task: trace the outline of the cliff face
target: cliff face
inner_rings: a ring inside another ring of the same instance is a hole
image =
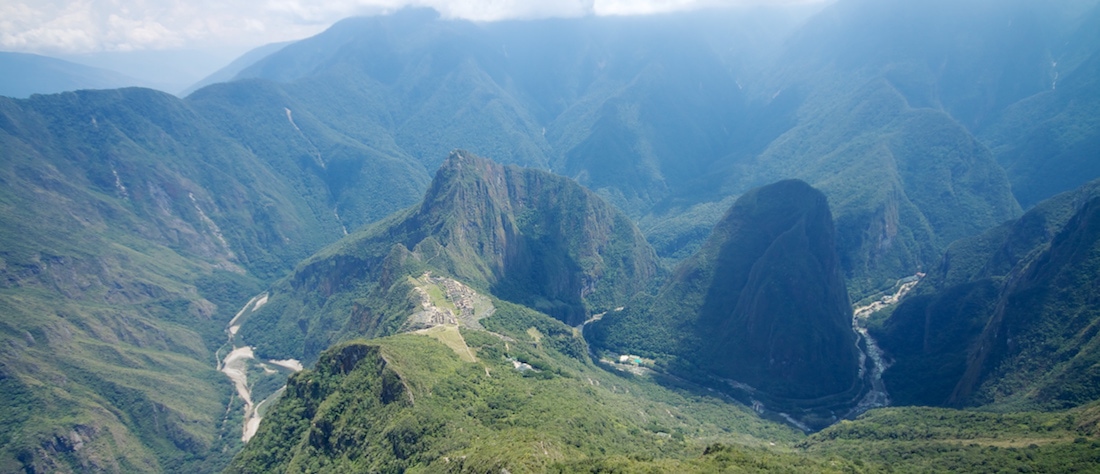
[[[1023,398],[1045,405],[1062,408],[1100,399],[1100,371],[1096,368],[1100,360],[1100,350],[1096,350],[1097,324],[1100,319],[1100,244],[1100,197],[1094,197],[1083,204],[1049,244],[1049,248],[1031,259],[1017,277],[1010,277],[984,330],[974,346],[965,371],[948,401],[954,404],[983,403],[1005,401],[1010,398]]]
[[[345,335],[378,336],[394,332],[409,312],[404,276],[418,277],[427,270],[450,276],[486,293],[537,309],[573,326],[581,323],[587,315],[623,305],[630,297],[650,286],[658,271],[657,256],[629,219],[599,197],[569,179],[541,171],[501,165],[458,150],[441,166],[421,203],[353,235],[311,257],[272,290],[271,302],[241,329],[243,337],[267,355],[309,358]]]
[[[441,167],[417,212],[402,224],[407,248],[430,251],[424,241],[440,244],[446,269],[459,277],[487,284],[491,292],[502,298],[529,305],[572,325],[581,323],[589,310],[603,310],[645,288],[657,273],[656,255],[628,218],[600,198],[570,180],[544,172],[502,165],[456,150]]]
[[[1100,265],[1100,183],[1096,182],[1042,202],[1019,219],[975,237],[954,243],[938,266],[927,276],[916,295],[906,300],[872,332],[896,363],[883,375],[893,399],[902,404],[947,405],[1020,404],[1042,408],[1064,408],[1100,399],[1096,383],[1100,378],[1095,368],[1100,360],[1100,351],[1095,350]]]
[[[595,345],[621,352],[639,351],[679,362],[680,369],[697,377],[727,379],[748,385],[774,399],[807,400],[842,394],[857,395],[861,388],[856,337],[851,328],[851,312],[835,246],[835,232],[825,196],[802,181],[786,180],[748,192],[735,202],[698,253],[681,265],[673,278],[652,302],[638,302],[644,306],[610,314],[590,335]]]

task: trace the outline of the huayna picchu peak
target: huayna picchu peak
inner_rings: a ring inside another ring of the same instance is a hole
[[[742,390],[755,400],[767,400],[779,407],[826,409],[839,418],[856,403],[864,388],[857,337],[852,328],[852,312],[837,256],[833,221],[825,196],[800,180],[785,180],[747,192],[734,203],[698,252],[679,266],[670,280],[651,301],[643,298],[624,310],[610,313],[594,326],[590,340],[598,347],[616,352],[649,354],[667,362],[672,372],[706,383]]]
[[[421,203],[349,236],[306,260],[294,273],[272,288],[270,302],[243,327],[240,334],[263,354],[309,359],[333,342],[352,335],[380,336],[396,332],[411,308],[403,275],[419,276],[427,270],[452,277],[494,297],[530,306],[574,327],[584,321],[586,315],[620,306],[635,294],[650,288],[658,275],[657,256],[631,221],[601,198],[569,179],[543,171],[499,164],[464,151],[454,151],[441,166]]]

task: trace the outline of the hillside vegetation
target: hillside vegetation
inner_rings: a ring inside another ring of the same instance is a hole
[[[588,315],[620,306],[635,294],[650,288],[659,274],[656,254],[628,218],[596,195],[565,178],[541,171],[501,165],[463,151],[454,151],[438,172],[421,203],[344,239],[301,263],[294,273],[272,287],[271,300],[243,326],[240,335],[266,357],[311,360],[332,343],[355,336],[375,337],[397,333],[417,304],[408,297],[411,290],[406,276],[417,278],[426,272],[453,277],[482,292],[542,311],[570,325],[580,325]]]
[[[824,195],[803,182],[790,179],[752,190],[736,200],[700,251],[682,263],[656,297],[640,297],[623,310],[610,313],[593,325],[587,336],[598,349],[621,353],[641,353],[655,358],[666,370],[728,391],[736,390],[746,403],[761,403],[779,411],[789,412],[811,426],[825,426],[853,405],[865,389],[855,332],[851,328],[851,310],[836,250],[833,221]]]
[[[416,8],[339,22],[324,32],[249,59],[232,81],[205,86],[183,99],[147,89],[87,90],[0,100],[0,394],[0,472],[215,472],[241,450],[241,424],[266,419],[234,469],[368,469],[581,471],[860,470],[959,468],[966,470],[1090,468],[1099,385],[1097,342],[1097,190],[1099,2],[840,0],[827,5],[709,9],[672,14],[471,22]],[[909,296],[865,322],[891,365],[880,382],[863,358],[877,347],[852,333],[848,305],[927,272]],[[862,393],[887,394],[895,405],[935,405],[875,411],[843,424]],[[237,363],[249,382],[236,386],[218,371],[228,348],[258,359]],[[290,378],[285,401],[276,404],[287,370],[264,366],[272,359],[318,367]],[[826,430],[809,438],[773,421]],[[988,431],[986,438],[963,442],[973,426]],[[379,395],[356,400],[343,384]],[[347,443],[374,442],[359,456]],[[433,369],[410,361],[421,352]],[[13,65],[12,78],[34,71]]]
[[[987,405],[1054,409],[1076,406],[1096,400],[1095,352],[1097,319],[1096,290],[1098,231],[1096,225],[1098,186],[1096,182],[1042,202],[1019,219],[975,237],[956,242],[915,293],[890,313],[878,315],[879,326],[871,331],[896,363],[884,376],[895,401],[908,404],[951,405]]]

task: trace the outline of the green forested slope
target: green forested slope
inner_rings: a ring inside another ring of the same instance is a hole
[[[239,306],[324,245],[416,203],[449,150],[457,148],[566,174],[637,218],[661,257],[674,263],[695,253],[736,197],[761,184],[797,177],[824,191],[835,218],[839,263],[851,293],[859,297],[922,269],[931,275],[877,333],[897,361],[886,380],[902,403],[981,403],[1048,408],[1077,405],[1094,398],[1089,213],[1080,214],[1074,231],[1035,214],[973,239],[958,241],[1018,216],[1021,208],[1095,178],[1096,2],[921,2],[844,0],[825,7],[809,23],[777,10],[709,11],[663,16],[564,19],[474,24],[416,11],[343,22],[326,33],[282,49],[229,83],[204,88],[184,100],[146,90],[87,91],[0,102],[0,381],[11,398],[2,404],[1,470],[97,469],[116,471],[210,470],[236,447],[223,427],[231,387],[213,370],[224,324]],[[466,232],[450,214],[420,215],[410,209],[354,238],[311,260],[281,285],[265,312],[241,331],[273,355],[316,355],[335,340],[395,330],[409,310],[407,276],[429,269],[465,279],[483,291],[542,310],[573,324],[620,303],[658,274],[655,259],[629,221],[579,188],[539,174],[545,200],[577,204],[565,219],[520,211]],[[476,202],[493,183],[434,190],[439,201]],[[391,227],[415,216],[417,227],[448,231],[454,245]],[[502,235],[521,243],[500,256],[487,244]],[[1059,202],[1065,219],[1086,208]],[[1002,302],[1005,310],[997,325],[986,317]],[[361,285],[390,277],[384,291]],[[573,215],[596,215],[595,223],[568,220]],[[647,461],[608,458],[608,466]],[[368,270],[350,257],[373,257]],[[414,247],[393,249],[395,235]],[[468,209],[496,212],[483,202]],[[969,351],[979,339],[988,351]]]
[[[671,278],[655,297],[643,297],[593,323],[587,334],[596,348],[617,353],[639,353],[654,358],[669,372],[730,390],[736,388],[754,401],[762,400],[773,409],[792,412],[811,426],[829,422],[814,417],[828,418],[831,409],[841,414],[853,405],[864,389],[855,333],[851,330],[851,312],[835,244],[835,231],[825,196],[802,181],[786,180],[753,190],[741,196],[724,216],[700,251],[679,265]]]
[[[238,77],[244,83],[263,78],[302,106],[298,113],[317,117],[325,126],[362,143],[382,140],[374,149],[399,159],[411,158],[431,170],[450,148],[470,149],[503,162],[550,168],[589,187],[632,215],[642,217],[662,256],[678,261],[696,249],[721,213],[703,211],[760,185],[786,178],[800,178],[825,191],[843,224],[839,229],[844,270],[856,294],[864,294],[930,264],[948,243],[1018,215],[1006,178],[989,153],[955,117],[964,107],[947,110],[913,99],[898,64],[912,64],[913,45],[834,64],[807,53],[823,44],[842,44],[837,28],[814,20],[783,47],[780,39],[797,21],[767,12],[705,12],[662,17],[498,22],[480,25],[442,20],[429,12],[410,10],[387,17],[348,20],[317,37],[294,44],[261,61]],[[855,9],[847,3],[821,13],[861,23],[896,21],[896,12]],[[979,59],[984,74],[1000,74],[999,49],[985,46],[964,59]],[[973,85],[949,78],[927,78],[912,71],[925,87]],[[930,23],[930,30],[960,34],[961,25]],[[1004,31],[982,27],[981,34],[1000,39]],[[874,30],[877,35],[895,35],[892,30]],[[824,56],[844,53],[838,45]]]
[[[1042,202],[1019,219],[975,237],[952,244],[939,266],[931,271],[916,292],[890,313],[879,316],[881,325],[871,331],[895,362],[884,377],[895,401],[905,404],[932,404],[982,405],[991,403],[1005,407],[1067,408],[1096,400],[1094,371],[1096,311],[1095,304],[1095,211],[1097,187],[1095,183]]]
[[[798,445],[806,455],[817,456],[827,455],[854,461],[856,465],[877,472],[1094,472],[1100,462],[1100,443],[1097,439],[1097,404],[1085,408],[1048,413],[1032,412],[1001,413],[917,407],[884,408],[872,411],[853,421],[844,421],[811,436]]]
[[[441,167],[421,203],[342,240],[300,264],[296,271],[273,287],[271,301],[244,325],[240,334],[260,352],[276,359],[291,357],[309,360],[333,342],[355,335],[378,336],[395,333],[411,310],[405,276],[419,277],[427,270],[454,277],[484,292],[546,312],[571,325],[578,325],[590,314],[611,309],[651,286],[659,272],[656,256],[629,218],[571,180],[541,171],[501,165],[462,151],[455,151]]]
[[[2,452],[4,471],[23,466],[40,470],[101,469],[112,471],[169,471],[194,469],[207,458],[215,467],[226,440],[221,428],[230,387],[215,369],[214,351],[225,341],[221,329],[242,302],[261,288],[260,282],[284,271],[310,250],[335,237],[335,226],[312,215],[308,202],[258,158],[223,135],[179,99],[150,90],[126,89],[117,91],[71,93],[20,100],[0,99],[0,147],[5,151],[0,173],[2,247],[0,251],[0,319],[5,349],[1,360],[6,396],[3,405],[5,424]]]
[[[377,471],[382,472],[707,472],[842,472],[1089,471],[1097,466],[1097,406],[1050,413],[1024,412],[1007,414],[927,408],[891,408],[874,410],[853,421],[844,421],[811,436],[761,420],[744,407],[721,398],[658,386],[659,378],[614,375],[575,358],[572,347],[584,347],[568,327],[544,315],[500,302],[500,311],[484,323],[493,331],[461,330],[477,361],[464,361],[455,351],[425,335],[409,334],[338,344],[321,355],[315,368],[292,376],[286,393],[270,413],[253,441],[234,459],[227,472]],[[512,360],[525,361],[539,370],[518,371]]]
[[[845,273],[854,294],[860,295],[928,266],[949,242],[979,232],[1018,215],[1018,206],[1011,194],[1005,175],[988,151],[966,129],[941,111],[911,107],[893,85],[880,78],[861,79],[857,74],[855,81],[867,81],[851,92],[838,85],[818,87],[803,106],[803,113],[814,115],[779,137],[760,156],[735,165],[725,175],[727,189],[740,189],[789,176],[801,178],[825,193],[836,217],[838,248]],[[852,78],[827,71],[820,82],[843,81]]]
[[[426,336],[410,334],[341,344],[321,354],[315,369],[292,376],[288,390],[254,439],[232,464],[228,472],[376,471],[447,472],[588,472],[595,469],[655,470],[661,472],[696,470],[707,463],[697,459],[707,445],[720,442],[732,447],[714,447],[715,464],[749,469],[790,468],[805,472],[840,468],[816,459],[801,459],[789,452],[791,443],[801,437],[796,431],[759,419],[745,407],[713,397],[666,389],[647,380],[615,375],[583,361],[584,344],[568,326],[527,309],[505,303],[484,325],[497,333],[462,329],[462,335],[478,359],[474,363],[461,360],[452,350]],[[518,371],[511,360],[528,362],[536,370]],[[783,446],[773,451],[761,448],[766,445]]]

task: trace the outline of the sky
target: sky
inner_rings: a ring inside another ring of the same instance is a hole
[[[0,50],[55,55],[156,50],[225,48],[239,51],[269,43],[304,38],[318,33],[337,21],[350,16],[379,14],[410,6],[435,8],[443,17],[485,21],[554,17],[645,14],[749,3],[811,3],[819,0],[0,0]]]

